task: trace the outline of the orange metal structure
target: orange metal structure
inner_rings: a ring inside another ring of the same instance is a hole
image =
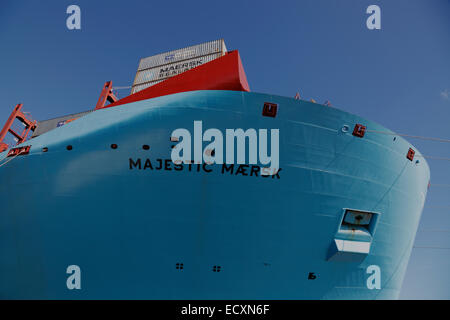
[[[106,81],[104,85],[101,92],[100,96],[96,105],[95,110],[105,107],[105,104],[108,100],[111,104],[115,102],[119,99],[114,95],[112,85],[112,81]]]
[[[17,140],[17,145],[23,143],[26,139],[30,131],[34,131],[37,126],[37,121],[33,121],[28,119],[22,111],[21,111],[23,104],[17,104],[4,126],[0,133],[0,153],[6,150],[10,147],[5,143],[3,141],[5,137],[8,132],[12,134]],[[23,123],[25,127],[20,135],[10,128],[16,119]]]

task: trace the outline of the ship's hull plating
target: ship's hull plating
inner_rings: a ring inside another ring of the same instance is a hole
[[[16,157],[0,168],[0,298],[7,299],[134,299],[389,299],[398,297],[425,199],[430,170],[423,158],[407,159],[408,142],[399,137],[367,133],[363,139],[351,135],[355,123],[361,123],[373,130],[386,130],[379,125],[333,108],[278,96],[230,91],[196,91],[157,98],[95,112],[25,143],[32,145],[30,155]],[[203,120],[203,129],[250,128],[278,128],[280,132],[280,176],[266,177],[251,175],[250,167],[246,170],[223,171],[221,165],[176,168],[170,161],[172,131],[178,128],[193,130],[193,120]],[[335,261],[327,258],[343,216],[343,207],[380,213],[369,254],[359,261]],[[75,264],[81,268],[81,289],[68,290],[66,268]],[[372,265],[380,266],[382,287],[369,289],[367,268]],[[277,118],[262,117],[263,102],[279,103]],[[0,164],[6,161],[4,152],[0,157]],[[149,158],[153,168],[144,165]],[[130,159],[142,165],[130,165]],[[347,124],[348,132],[342,129]]]

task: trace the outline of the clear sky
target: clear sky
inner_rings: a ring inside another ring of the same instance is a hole
[[[292,96],[299,90],[302,97],[319,101],[330,100],[334,106],[375,121],[397,132],[415,135],[450,138],[450,0],[401,0],[389,1],[343,0],[251,1],[247,0],[207,1],[134,1],[65,0],[45,1],[0,0],[0,127],[6,120],[15,104],[22,102],[35,119],[41,120],[94,108],[103,83],[111,79],[116,86],[131,86],[140,58],[170,50],[221,38],[225,39],[228,49],[239,49],[252,91]],[[432,182],[415,245],[434,248],[414,248],[401,295],[405,299],[450,299],[450,161],[430,159]],[[450,158],[450,144],[409,139],[425,155]],[[66,9],[71,3],[81,7],[81,30],[68,30],[66,26]],[[381,7],[381,30],[369,30],[366,26],[366,9],[371,3]],[[129,91],[118,91],[123,98]]]

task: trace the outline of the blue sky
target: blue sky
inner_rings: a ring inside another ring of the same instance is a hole
[[[334,106],[373,120],[399,133],[450,138],[450,0],[422,0],[368,1],[362,0],[228,1],[106,1],[80,0],[37,1],[1,0],[0,8],[0,126],[6,120],[15,104],[22,102],[26,111],[30,111],[35,119],[40,120],[94,108],[103,83],[111,79],[116,86],[131,86],[139,58],[223,37],[229,49],[239,49],[252,91],[294,96],[298,90],[305,99],[313,98],[320,102],[329,99]],[[414,248],[401,295],[405,299],[450,299],[450,250]],[[450,187],[431,186],[416,241],[418,246],[450,248]],[[450,144],[410,139],[423,154],[450,158]],[[450,161],[430,160],[432,184],[450,184]],[[81,30],[70,31],[66,27],[66,9],[71,3],[81,7]],[[381,30],[367,30],[365,9],[372,4],[381,6]],[[119,91],[122,98],[129,92]]]

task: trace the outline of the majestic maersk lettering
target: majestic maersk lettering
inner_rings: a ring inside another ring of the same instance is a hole
[[[175,163],[170,159],[157,159],[153,161],[149,158],[145,159],[137,158],[138,159],[129,158],[129,170],[144,170],[157,171],[161,170],[168,171],[203,172],[208,173],[214,172],[216,167],[212,164],[205,163],[201,164],[187,163],[189,164],[179,163]],[[271,168],[262,168],[257,165],[249,165],[243,164],[239,165],[229,164],[229,165],[223,163],[218,171],[222,174],[228,174],[234,176],[250,176],[266,178],[270,177],[280,179],[280,174],[281,168],[271,171]]]

